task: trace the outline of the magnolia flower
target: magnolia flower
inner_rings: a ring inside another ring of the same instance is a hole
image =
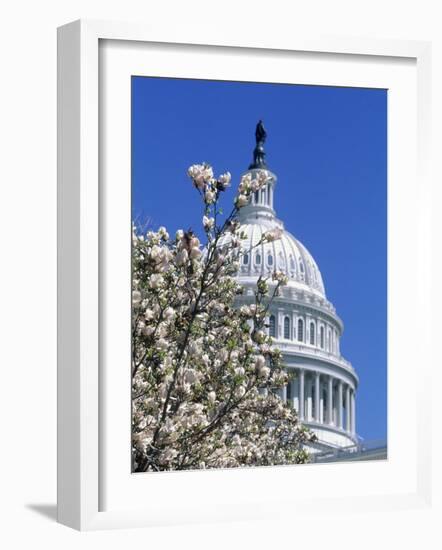
[[[182,229],[178,229],[180,230],[177,230],[176,235],[176,240],[179,241],[183,239],[184,235],[184,231]]]
[[[188,249],[201,246],[200,245],[200,242],[198,238],[197,237],[193,235],[188,233],[187,236],[188,237],[187,241],[187,245]]]
[[[164,310],[163,315],[166,321],[170,321],[171,320],[175,317],[176,313],[174,309],[172,307],[168,307]]]
[[[157,331],[158,337],[163,338],[167,335],[168,329],[166,324],[164,323],[160,323],[157,328]]]
[[[213,171],[212,167],[205,163],[202,171],[202,175],[204,179],[206,182],[210,182],[213,178]]]
[[[252,177],[250,173],[245,173],[241,178],[240,182],[240,186],[243,186],[243,188],[247,188],[251,183]]]
[[[164,226],[161,226],[158,230],[158,234],[165,240],[169,240],[169,234]]]
[[[140,304],[142,297],[140,291],[136,290],[132,292],[132,302],[134,306],[136,306]]]
[[[236,434],[232,437],[231,441],[232,445],[236,446],[240,446],[241,444],[241,439],[239,435],[237,434]]]
[[[192,384],[198,381],[198,377],[195,371],[191,369],[187,369],[185,373],[184,378],[185,383]]]
[[[209,190],[205,192],[205,202],[208,204],[210,204],[214,202],[215,198],[215,193],[212,191]]]
[[[177,457],[178,452],[174,449],[168,446],[165,450],[160,453],[159,457],[159,461],[163,463],[165,463]]]
[[[144,312],[144,317],[146,321],[152,320],[154,317],[154,312],[152,309],[146,308]]]
[[[258,368],[258,372],[259,376],[264,377],[268,377],[270,373],[270,368],[266,366],[265,366]]]
[[[210,391],[207,396],[210,403],[214,404],[216,400],[216,393],[214,391]]]
[[[273,229],[268,231],[263,234],[262,238],[268,242],[271,242],[279,239],[282,237],[283,231],[280,227],[276,227]]]
[[[213,228],[215,222],[214,218],[209,218],[206,216],[204,216],[203,219],[203,225],[206,230],[209,230]]]
[[[217,188],[223,191],[228,187],[229,187],[231,179],[231,175],[229,171],[219,176],[217,183]]]
[[[250,184],[250,189],[251,187],[252,192],[255,192],[259,190],[262,186],[262,185],[257,179],[253,179]]]
[[[176,262],[178,266],[184,265],[187,262],[188,258],[188,253],[186,249],[182,249],[176,256]]]
[[[151,248],[150,253],[150,258],[155,261],[157,261],[161,259],[162,255],[162,248],[157,245],[155,245]]]
[[[163,276],[159,274],[152,274],[149,281],[149,284],[151,288],[156,289],[160,288],[164,281]]]
[[[199,354],[201,352],[201,348],[196,341],[191,341],[188,345],[188,353],[195,356]]]
[[[168,349],[169,347],[169,342],[163,338],[161,338],[157,340],[156,344],[157,348],[161,351],[164,351]]]
[[[146,325],[143,330],[143,334],[148,337],[152,335],[153,334],[155,330],[153,326],[149,325]]]
[[[240,399],[245,395],[246,391],[245,387],[241,385],[237,387],[234,393],[236,398],[239,399]]]
[[[257,172],[256,177],[259,179],[262,184],[267,183],[270,179],[268,171],[262,169]]]
[[[285,285],[288,281],[288,277],[284,272],[280,271],[274,271],[272,275],[272,280],[273,280]]]
[[[191,178],[195,186],[200,190],[204,189],[205,184],[209,182],[213,179],[213,172],[212,168],[208,165],[204,164],[196,164],[191,166],[188,170],[188,174]]]
[[[200,257],[202,253],[200,249],[195,247],[196,248],[192,248],[190,252],[190,258],[192,259],[196,259]]]
[[[249,203],[249,197],[243,194],[241,194],[237,197],[236,202],[236,204],[238,208],[239,208],[243,207]]]
[[[255,341],[259,343],[263,343],[265,341],[266,337],[265,331],[259,330],[255,332],[254,332],[253,336]]]

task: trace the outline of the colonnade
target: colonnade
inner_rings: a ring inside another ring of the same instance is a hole
[[[341,379],[315,371],[310,371],[302,368],[296,371],[297,376],[282,389],[282,399],[291,403],[298,412],[301,421],[318,423],[332,426],[355,435],[356,429],[355,390],[352,386]]]

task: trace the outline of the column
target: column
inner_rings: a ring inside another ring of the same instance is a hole
[[[284,312],[282,309],[278,309],[277,320],[276,334],[278,339],[282,339],[284,335],[283,330],[283,324]],[[266,257],[263,261],[267,261]],[[276,258],[274,258],[274,262],[276,262]]]
[[[333,422],[333,380],[332,376],[328,376],[328,384],[327,401],[328,409],[327,414],[327,418],[328,424],[332,424]]]
[[[306,406],[305,417],[307,421],[311,421],[313,418],[313,400],[312,402],[313,394],[313,382],[312,373],[309,373],[306,377]]]
[[[304,420],[305,412],[305,375],[304,370],[300,370],[299,379],[299,416],[300,420]]]
[[[337,424],[340,429],[344,428],[343,427],[343,384],[342,380],[339,380],[338,389],[338,393],[337,414],[337,420],[338,420]]]
[[[319,372],[316,372],[315,375],[315,419],[319,424],[321,415],[320,414],[320,376]]]
[[[356,433],[356,417],[355,398],[355,393],[354,388],[351,393],[351,433],[354,434]]]
[[[285,403],[287,400],[287,385],[284,385],[282,388],[281,397],[283,402]]]
[[[351,428],[350,417],[351,417],[350,408],[350,387],[348,384],[346,387],[345,403],[346,415],[346,424],[345,428],[347,432],[350,432]]]
[[[291,381],[292,387],[291,393],[292,397],[292,403],[293,407],[298,413],[299,415],[299,401],[299,378],[297,377]]]

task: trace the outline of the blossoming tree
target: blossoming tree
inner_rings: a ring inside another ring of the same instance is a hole
[[[278,390],[289,381],[283,368],[281,353],[273,346],[265,325],[268,307],[286,281],[285,274],[275,271],[271,277],[258,280],[253,304],[235,308],[235,297],[243,292],[236,278],[241,256],[241,227],[236,215],[249,201],[252,194],[267,183],[267,171],[261,170],[254,178],[249,174],[242,177],[232,212],[220,223],[220,197],[231,181],[229,172],[215,179],[211,166],[205,164],[191,166],[189,175],[202,200],[205,249],[193,232],[179,230],[172,240],[164,227],[141,235],[134,227],[133,236],[132,395],[133,401],[133,470],[137,472],[186,469],[304,463],[309,456],[303,445],[315,436],[299,423],[296,412],[280,399]],[[274,240],[280,237],[276,229],[263,235],[262,240]]]

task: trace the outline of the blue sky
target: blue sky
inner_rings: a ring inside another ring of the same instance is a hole
[[[349,88],[132,77],[132,211],[134,219],[148,219],[154,229],[164,224],[172,234],[179,228],[200,230],[201,204],[186,175],[188,165],[205,161],[213,166],[216,174],[229,170],[235,185],[252,160],[255,127],[258,120],[263,119],[267,132],[266,150],[268,167],[279,176],[275,196],[275,209],[287,228],[308,248],[317,262],[323,276],[327,296],[334,304],[346,327],[340,344],[342,354],[353,363],[360,379],[357,401],[357,432],[366,439],[385,438],[387,428],[386,302],[387,246],[387,90]],[[232,201],[234,188],[225,195],[225,212]]]

